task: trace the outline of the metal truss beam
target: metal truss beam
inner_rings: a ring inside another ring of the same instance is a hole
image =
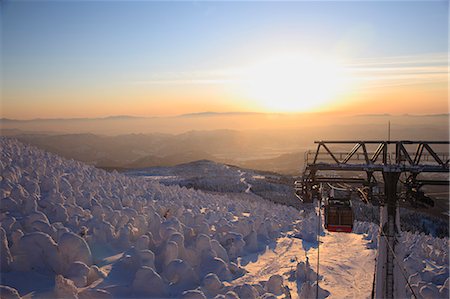
[[[313,170],[375,171],[384,171],[386,166],[393,167],[397,167],[400,172],[449,172],[449,153],[437,153],[432,147],[435,145],[450,145],[449,141],[372,141],[314,141],[318,146],[315,152],[313,161],[309,163],[309,153],[306,154],[306,167]],[[354,144],[353,148],[348,152],[333,152],[328,145],[337,144],[343,145],[348,144]],[[367,150],[367,144],[379,144],[374,152],[370,154]],[[417,150],[413,153],[408,152],[406,145],[417,145]],[[324,162],[328,160],[333,163]],[[322,147],[325,150],[321,151]]]

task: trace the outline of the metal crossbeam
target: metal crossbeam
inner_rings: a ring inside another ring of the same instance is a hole
[[[400,165],[395,167],[373,164],[333,164],[325,163],[321,162],[313,165],[308,165],[307,168],[317,171],[321,170],[348,171],[373,171],[371,172],[379,171],[383,171],[387,168],[395,168],[402,172],[427,172],[444,173],[449,171],[448,165],[447,167],[431,165],[417,165],[419,166]]]
[[[419,185],[420,186],[427,185],[444,186],[449,186],[450,184],[450,182],[447,180],[431,180],[423,179],[421,180],[416,180]]]
[[[343,183],[358,184],[363,184],[366,180],[362,178],[349,178],[331,177],[318,177],[314,179],[316,180],[315,181],[319,183],[323,182],[324,183]]]
[[[356,170],[365,171],[365,169],[371,167],[376,171],[382,171],[384,166],[398,166],[402,171],[415,172],[413,171],[426,172],[447,172],[449,168],[449,157],[448,153],[439,153],[434,150],[431,145],[448,145],[450,141],[314,141],[318,146],[315,152],[313,162],[309,163],[309,153],[307,153],[306,167],[312,169],[317,168],[324,168],[323,163],[330,165],[331,170],[338,170],[337,168],[344,170]],[[353,148],[348,152],[333,152],[329,146],[331,144],[354,144]],[[367,148],[368,144],[379,144],[374,153],[368,153]],[[417,148],[415,153],[410,153],[405,146],[417,144]],[[389,149],[390,145],[394,145],[395,149],[390,152]],[[327,163],[322,161],[329,160],[334,161],[334,163]],[[380,162],[378,159],[382,153],[382,158]],[[363,162],[364,163],[355,163],[355,160]],[[362,159],[358,156],[362,154]],[[352,165],[347,168],[346,165]],[[324,151],[320,151],[323,147]],[[360,149],[363,153],[359,153]]]
[[[399,143],[406,144],[419,144],[423,143],[430,144],[449,144],[449,141],[412,141],[408,140],[390,141],[370,140],[361,141],[361,140],[331,140],[324,141],[320,140],[322,141],[314,141],[315,144],[323,143],[330,144],[353,144],[361,142],[367,144],[378,144],[382,143],[387,144],[395,144]]]

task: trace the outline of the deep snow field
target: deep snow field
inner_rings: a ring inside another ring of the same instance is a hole
[[[67,160],[11,139],[1,138],[0,184],[1,298],[153,298],[315,298],[317,271],[317,246],[316,237],[318,219],[313,208],[306,206],[299,210],[269,201],[253,193],[249,185],[238,193],[215,194],[173,185],[167,186],[145,177],[131,177],[115,172],[111,173],[71,160]],[[321,232],[320,243],[319,298],[367,298],[371,295],[377,243],[378,227],[374,224],[357,222],[354,234],[341,234]],[[399,245],[408,279],[418,298],[448,298],[448,238],[440,239],[421,234],[403,233]],[[406,297],[411,295],[405,287]],[[251,184],[245,180],[240,183]]]

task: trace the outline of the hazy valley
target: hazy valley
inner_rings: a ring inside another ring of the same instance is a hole
[[[412,116],[407,115],[403,116],[376,115],[368,116],[343,116],[315,114],[297,115],[283,115],[235,113],[231,114],[209,113],[166,118],[151,118],[115,117],[100,119],[83,119],[35,120],[23,121],[1,120],[2,135],[13,136],[19,140],[65,157],[108,169],[125,169],[158,166],[170,166],[200,160],[209,160],[254,169],[293,175],[299,175],[303,167],[305,151],[315,149],[314,140],[387,140],[387,122],[391,121],[391,140],[446,140],[449,134],[448,115]],[[313,126],[307,123],[313,119],[317,125]],[[110,128],[107,135],[102,128]]]

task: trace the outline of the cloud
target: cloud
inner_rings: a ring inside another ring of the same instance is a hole
[[[404,56],[375,58],[361,59],[355,60],[346,65],[346,72],[352,79],[358,89],[370,89],[386,87],[399,86],[421,85],[426,84],[444,83],[448,82],[448,58],[446,53],[434,53],[411,56]]]
[[[343,70],[342,74],[347,77],[349,81],[353,82],[353,89],[370,91],[368,90],[386,87],[417,85],[422,84],[443,83],[448,82],[448,58],[447,53],[430,53],[428,54],[401,56],[354,59],[342,65]],[[147,78],[130,82],[131,84],[146,85],[220,85],[242,83],[243,78],[242,74],[246,72],[246,67],[230,67],[225,69],[171,72],[151,73]]]

